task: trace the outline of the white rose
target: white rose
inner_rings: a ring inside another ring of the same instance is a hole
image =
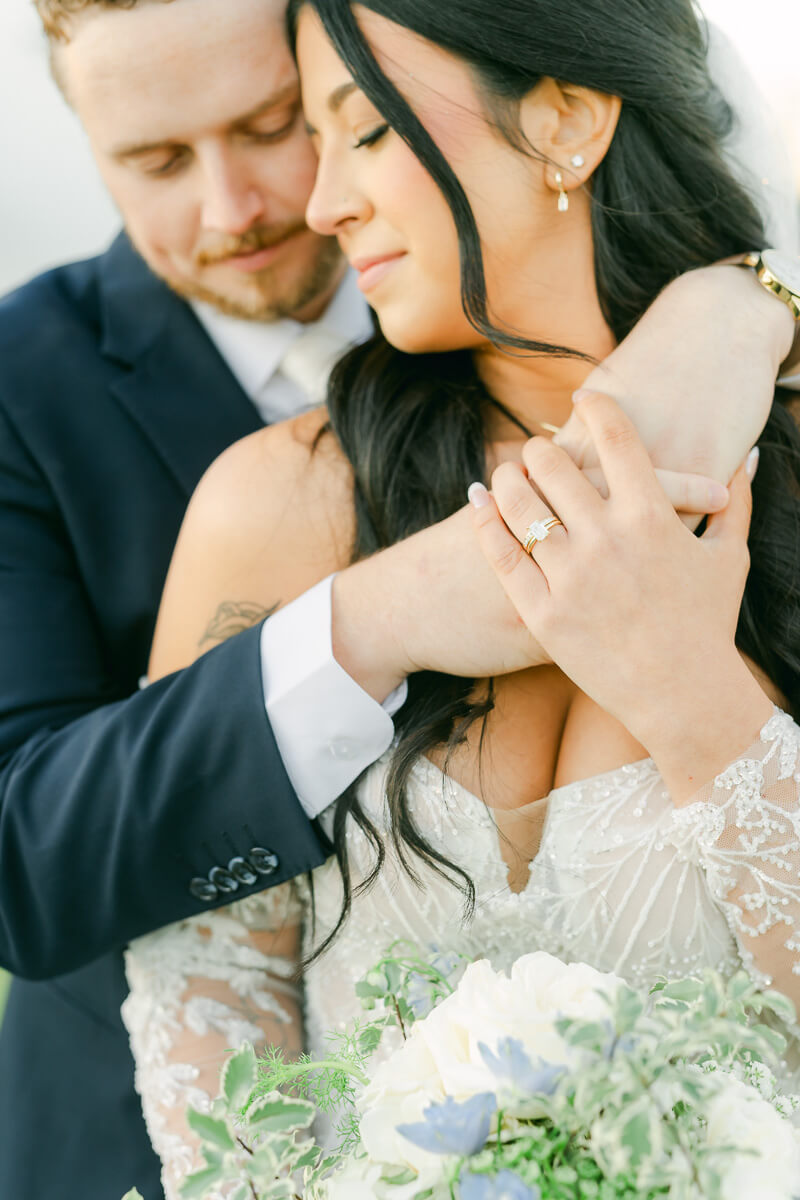
[[[520,1041],[531,1059],[558,1064],[575,1064],[580,1058],[556,1031],[555,1023],[561,1016],[601,1019],[609,1013],[597,989],[613,993],[622,981],[581,964],[566,965],[543,952],[521,958],[513,967],[510,979],[483,960],[469,965],[454,994],[445,999],[428,1017],[413,1026],[407,1042],[377,1067],[360,1100],[362,1140],[371,1158],[379,1162],[400,1163],[424,1172],[441,1160],[411,1144],[396,1132],[397,1124],[421,1121],[425,1107],[449,1095],[460,1102],[480,1092],[496,1092],[501,1084],[485,1062],[478,1046],[483,1043],[493,1051],[504,1038],[512,1037]]]
[[[707,1145],[712,1146],[731,1146],[746,1152],[722,1159],[723,1175],[722,1200],[737,1200],[750,1196],[763,1200],[791,1200],[796,1195],[800,1176],[800,1143],[795,1127],[750,1087],[734,1078],[720,1073],[720,1090],[710,1103],[707,1112]]]

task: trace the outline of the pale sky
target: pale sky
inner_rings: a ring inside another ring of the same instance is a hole
[[[0,0],[0,181],[0,294],[37,271],[59,262],[96,253],[106,245],[120,223],[98,179],[88,148],[78,125],[49,79],[43,42],[31,0]],[[731,36],[765,94],[791,151],[800,187],[800,15],[800,0],[703,0],[704,11]]]

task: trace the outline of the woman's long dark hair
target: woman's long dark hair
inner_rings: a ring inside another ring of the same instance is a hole
[[[520,100],[544,77],[622,97],[622,111],[611,147],[590,181],[597,288],[605,317],[618,340],[624,338],[667,283],[687,271],[766,243],[763,225],[752,200],[732,175],[720,149],[733,124],[732,112],[709,76],[706,37],[688,0],[398,0],[358,0],[360,4],[457,55],[471,67],[485,100],[487,116],[522,153],[529,153],[518,120]],[[479,381],[469,352],[412,356],[393,349],[380,334],[348,355],[334,372],[329,393],[330,424],[354,470],[357,526],[353,559],[363,558],[449,516],[463,505],[468,484],[486,474],[487,417],[496,403]],[[778,391],[760,446],[750,538],[751,564],[736,641],[783,693],[795,718],[800,719],[800,435],[786,403],[789,396]],[[358,85],[427,169],[451,207],[459,237],[464,310],[474,326],[494,343],[532,352],[583,357],[575,350],[533,342],[494,324],[486,292],[480,237],[469,202],[453,170],[407,102],[379,68],[356,21],[349,0],[290,0],[288,22],[293,46],[299,9],[310,4]],[[433,849],[413,823],[406,791],[414,762],[435,746],[459,744],[474,721],[487,715],[493,700],[473,703],[475,680],[421,672],[410,679],[408,701],[396,719],[397,741],[389,769],[387,789],[393,843],[406,870],[416,879],[415,857],[463,888],[468,912],[475,898],[466,872]],[[349,817],[356,821],[375,849],[375,867],[358,890],[370,887],[384,862],[380,836],[358,803],[355,786],[337,804],[333,839],[346,890],[341,921],[319,951],[329,944],[349,912],[352,896],[345,831]]]

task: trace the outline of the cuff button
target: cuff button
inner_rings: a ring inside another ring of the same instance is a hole
[[[238,891],[239,884],[232,874],[227,869],[217,866],[212,869],[209,873],[209,879],[214,886],[223,894],[229,894]]]
[[[258,881],[258,873],[245,857],[238,856],[231,859],[228,865],[228,870],[240,884],[250,886]]]
[[[200,877],[193,878],[189,885],[189,893],[196,899],[204,903],[209,903],[217,899],[219,893],[217,887],[208,879]]]
[[[272,875],[278,869],[280,861],[278,857],[273,851],[259,847],[254,847],[249,854],[249,860],[259,874],[266,876]]]

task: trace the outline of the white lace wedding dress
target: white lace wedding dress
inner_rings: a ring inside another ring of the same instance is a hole
[[[353,986],[395,938],[489,959],[496,967],[509,967],[518,955],[539,949],[616,973],[637,984],[690,972],[707,964],[731,974],[743,964],[761,983],[800,993],[800,728],[777,709],[756,743],[683,808],[675,809],[650,759],[551,792],[541,844],[523,888],[512,892],[495,822],[483,803],[425,759],[416,765],[409,796],[414,818],[430,842],[469,873],[476,887],[475,918],[464,924],[462,895],[433,872],[420,867],[421,888],[409,880],[387,839],[385,866],[374,889],[354,901],[351,917],[329,951],[304,976],[305,1044],[313,1051],[324,1050],[324,1031],[345,1024],[360,1013]],[[308,910],[308,886],[301,880],[159,931],[132,943],[126,959],[131,992],[123,1010],[136,1062],[138,1085],[151,1138],[163,1162],[167,1200],[177,1200],[180,1181],[200,1163],[183,1115],[188,1104],[203,1108],[217,1091],[219,1069],[227,1051],[244,1041],[282,1040],[298,1012],[298,999],[289,978],[297,965],[285,944],[300,944],[299,928]],[[338,869],[332,860],[313,873],[318,941],[338,918],[342,896]],[[381,761],[363,778],[361,802],[378,828],[387,829],[383,783],[387,763]],[[348,834],[354,879],[369,872],[374,855],[355,827]]]

